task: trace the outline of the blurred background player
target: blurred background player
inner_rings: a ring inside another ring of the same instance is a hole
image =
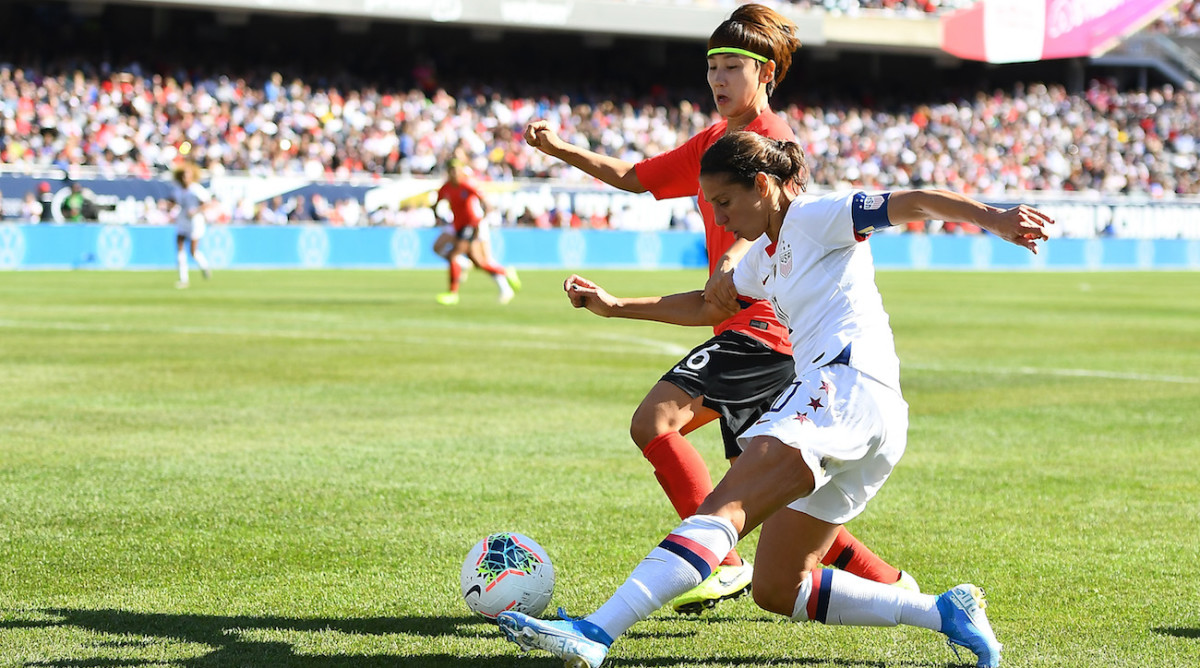
[[[714,328],[714,336],[694,349],[659,380],[637,408],[632,418],[631,437],[655,470],[656,477],[681,518],[690,517],[713,488],[708,467],[685,435],[719,417],[727,457],[732,461],[741,453],[736,436],[759,417],[795,377],[787,333],[766,301],[750,301],[748,308],[736,310],[737,294],[723,294],[726,310],[738,312]],[[796,139],[785,120],[769,109],[769,98],[787,73],[799,43],[794,22],[768,7],[749,3],[738,8],[710,36],[707,55],[709,88],[722,119],[666,153],[635,163],[588,151],[562,140],[544,119],[530,123],[525,130],[526,143],[615,187],[634,193],[650,192],[658,199],[698,196],[699,163],[704,151],[723,135],[743,129],[776,139]],[[671,602],[676,611],[693,613],[749,591],[753,568],[732,550],[702,585]],[[917,589],[914,579],[881,559],[843,528],[823,561],[866,578]],[[710,276],[706,296],[717,299],[718,278],[729,275],[753,240],[736,238],[714,222],[712,208],[701,194],[698,201],[704,224]]]
[[[198,182],[199,168],[193,163],[188,162],[177,167],[174,172],[176,186],[173,198],[175,202],[173,213],[176,229],[176,254],[178,273],[178,281],[175,287],[183,289],[189,287],[188,250],[199,266],[205,279],[209,278],[211,274],[207,260],[198,247],[200,239],[204,236],[206,228],[206,209],[212,201],[212,197],[208,190]],[[185,251],[185,241],[188,247]]]
[[[506,269],[484,254],[480,228],[480,221],[493,211],[481,193],[466,177],[466,167],[462,160],[455,158],[448,162],[448,180],[437,192],[437,196],[432,206],[435,211],[440,202],[447,201],[451,211],[454,240],[445,252],[440,251],[436,241],[434,250],[447,259],[449,264],[449,291],[438,295],[436,300],[443,305],[456,305],[459,301],[459,289],[464,268],[455,260],[459,256],[465,256],[476,266],[492,275],[499,290],[499,301],[503,304],[509,303],[520,288],[520,282],[515,269]],[[443,243],[441,248],[446,249],[448,244]]]
[[[460,276],[460,285],[466,282],[474,265],[470,258],[465,254],[452,255],[457,239],[453,224],[445,219],[439,218],[440,227],[438,236],[435,240],[433,246],[434,252],[448,261],[455,261],[462,270]],[[493,210],[479,220],[477,238],[470,243],[470,250],[477,253],[487,264],[493,265],[498,264],[493,256],[490,240],[490,229],[494,226],[500,224],[500,216],[498,211]],[[515,270],[510,274],[515,278]],[[503,279],[507,282],[509,274]]]
[[[452,222],[443,218],[437,218],[439,225],[439,234],[432,246],[434,253],[450,262],[456,262],[461,270],[459,281],[460,285],[466,282],[470,274],[470,270],[473,264],[465,254],[451,255],[456,246],[457,236]],[[486,217],[480,221],[480,238],[484,233]],[[479,243],[480,239],[471,242],[472,246]]]

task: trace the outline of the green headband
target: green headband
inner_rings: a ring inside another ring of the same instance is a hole
[[[753,52],[744,49],[733,47],[717,47],[709,50],[707,54],[710,57],[717,54],[732,54],[746,56],[763,63],[768,62],[769,58]]]

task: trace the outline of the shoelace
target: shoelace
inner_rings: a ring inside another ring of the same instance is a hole
[[[557,610],[557,614],[561,620],[572,622],[578,621],[582,618],[574,618],[568,615],[563,607],[559,607]]]
[[[955,642],[955,641],[947,637],[946,642],[947,646],[952,650],[956,657],[956,661],[961,663],[962,661],[960,653],[957,647],[962,646],[972,650],[973,654],[975,650],[964,644]],[[986,609],[987,603],[985,590],[981,587],[979,587],[980,597],[976,601],[977,605],[980,610]],[[969,613],[967,618],[970,618]]]
[[[948,638],[946,641],[947,646],[952,650],[956,658],[956,662],[962,663],[961,655],[957,647],[958,644]]]

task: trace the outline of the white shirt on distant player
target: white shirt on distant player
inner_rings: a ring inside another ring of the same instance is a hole
[[[832,361],[849,345],[851,349],[849,366],[899,391],[899,365],[890,324],[877,287],[869,244],[862,243],[873,229],[887,226],[886,195],[867,195],[859,190],[815,196],[801,195],[791,202],[775,244],[764,234],[751,247],[734,272],[734,282],[741,296],[770,300],[780,321],[788,328],[797,378]]]
[[[176,186],[174,196],[177,207],[175,214],[175,222],[178,234],[198,239],[204,234],[206,220],[203,211],[203,205],[211,201],[212,197],[208,190],[198,183],[192,183],[187,188]]]
[[[176,214],[176,222],[178,223],[185,219],[195,221],[198,217],[203,218],[202,206],[213,198],[206,188],[198,183],[193,183],[186,188],[175,186],[175,200],[179,208]]]

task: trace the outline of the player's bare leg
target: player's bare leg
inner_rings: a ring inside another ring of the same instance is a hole
[[[484,254],[482,244],[476,240],[470,244],[467,250],[467,255],[475,266],[488,273],[493,277],[499,291],[499,301],[503,304],[509,303],[515,295],[515,291],[509,271],[495,262],[490,256]]]
[[[189,285],[189,271],[187,254],[185,250],[185,244],[188,239],[185,235],[176,235],[176,254],[178,279],[175,287],[179,289],[186,289]]]
[[[199,250],[199,241],[195,239],[191,239],[190,244],[190,251],[192,256],[201,270],[205,280],[211,279],[211,271],[207,260],[203,253]]]

